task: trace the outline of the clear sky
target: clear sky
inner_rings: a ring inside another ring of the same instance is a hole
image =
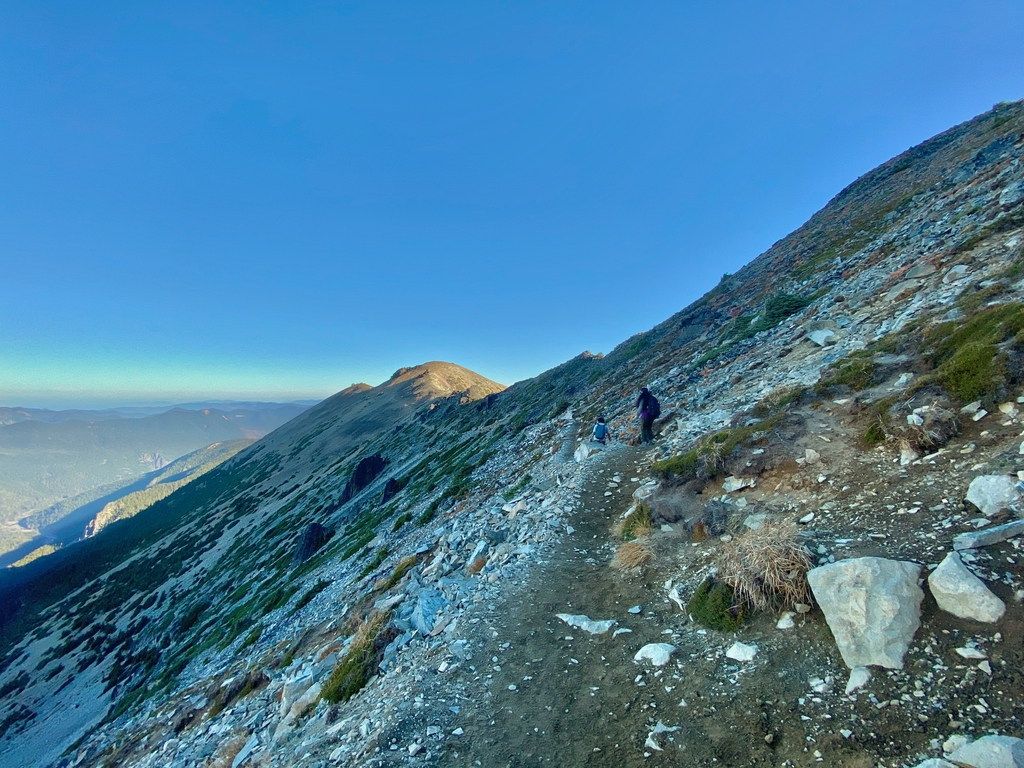
[[[679,310],[798,226],[850,181],[893,155],[1002,101],[1024,97],[1024,5],[1019,2],[813,2],[473,3],[59,2],[0,3],[0,405],[57,405],[228,397],[264,399],[323,396],[359,380],[378,384],[399,367],[435,359],[457,362],[504,383],[530,377],[585,350],[603,351]]]

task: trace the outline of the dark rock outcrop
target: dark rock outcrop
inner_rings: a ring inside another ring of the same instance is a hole
[[[403,484],[396,478],[392,477],[387,480],[384,487],[381,500],[382,504],[386,503],[400,492],[403,486]]]
[[[365,488],[379,476],[389,462],[378,453],[364,458],[358,463],[344,489],[340,499],[340,504],[344,504]]]
[[[306,561],[310,558],[330,539],[331,533],[328,529],[319,523],[313,522],[306,527],[293,557],[293,563],[297,565]]]

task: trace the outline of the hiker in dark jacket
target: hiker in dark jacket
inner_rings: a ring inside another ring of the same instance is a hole
[[[599,417],[592,433],[592,440],[603,444],[607,444],[610,436],[610,431],[605,422],[604,417]]]
[[[660,407],[657,400],[647,387],[643,387],[636,402],[636,407],[641,423],[641,444],[646,445],[653,444],[654,439],[653,426],[655,419],[660,413]]]

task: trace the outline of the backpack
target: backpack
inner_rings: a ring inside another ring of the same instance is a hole
[[[604,438],[608,433],[608,429],[607,425],[602,423],[597,423],[594,429],[594,435],[596,439],[600,440]]]
[[[647,409],[648,418],[654,419],[659,417],[661,413],[660,404],[657,398],[653,394],[649,397]]]

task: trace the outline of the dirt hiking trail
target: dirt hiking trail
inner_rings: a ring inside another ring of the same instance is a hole
[[[774,713],[781,707],[794,710],[807,685],[799,651],[785,658],[774,653],[770,663],[739,664],[723,657],[734,637],[698,628],[665,596],[664,575],[652,568],[624,573],[610,566],[617,542],[611,529],[615,519],[630,506],[631,494],[650,469],[651,450],[620,445],[594,459],[581,488],[581,505],[571,517],[572,533],[566,536],[549,560],[536,568],[524,588],[496,611],[486,633],[490,638],[471,661],[478,678],[479,699],[463,708],[466,735],[457,755],[449,752],[442,760],[445,765],[516,768],[520,766],[759,765],[808,765],[818,762],[804,729],[780,722]],[[556,613],[583,614],[594,620],[614,619],[630,633],[591,635],[558,619]],[[669,664],[659,669],[632,659],[642,645],[667,641],[678,648]],[[832,765],[871,766],[874,761],[837,735],[837,750],[848,754]],[[772,617],[745,629],[745,639],[776,631]],[[811,645],[825,640],[819,627],[807,625],[803,641]],[[672,730],[652,735],[653,748],[647,738],[659,721]],[[708,644],[722,646],[708,661]],[[680,536],[678,547],[690,547]],[[622,482],[608,487],[615,476]]]

